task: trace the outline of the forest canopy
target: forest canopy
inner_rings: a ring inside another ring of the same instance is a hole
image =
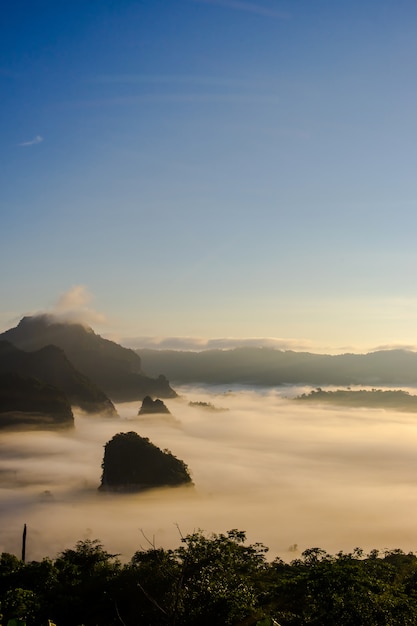
[[[28,626],[42,625],[50,618],[59,626],[114,626],[122,624],[126,626],[146,625],[207,626],[217,624],[240,626],[277,623],[281,626],[302,626],[306,624],[317,626],[370,626],[417,625],[417,557],[412,553],[406,554],[399,549],[380,553],[376,550],[364,555],[359,548],[350,553],[340,552],[333,556],[318,548],[308,549],[290,563],[278,559],[267,561],[267,548],[261,543],[247,544],[245,532],[234,529],[225,533],[207,535],[200,530],[181,537],[176,549],[161,549],[143,535],[143,546],[135,552],[129,562],[123,564],[117,555],[107,552],[99,540],[80,540],[74,548],[63,550],[55,560],[46,559],[25,563],[10,553],[3,553],[0,558],[0,600],[5,624],[11,617],[25,617]]]

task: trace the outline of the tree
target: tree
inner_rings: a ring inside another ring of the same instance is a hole
[[[75,548],[63,551],[55,561],[56,576],[57,580],[54,595],[50,609],[50,614],[60,626],[72,626],[76,624],[85,624],[85,626],[93,626],[97,624],[109,625],[118,623],[117,610],[115,602],[115,596],[117,588],[117,581],[121,567],[116,555],[106,552],[99,540],[84,540],[77,543]]]
[[[130,564],[131,571],[135,576],[139,596],[146,611],[146,624],[164,623],[174,626],[188,626],[220,624],[233,624],[237,621],[255,613],[262,615],[260,603],[262,583],[262,577],[267,568],[265,561],[266,548],[261,544],[245,545],[246,534],[237,530],[232,530],[224,534],[215,534],[206,536],[201,530],[181,538],[181,547],[171,551],[154,549],[136,552]],[[141,616],[143,621],[144,615],[142,611]]]

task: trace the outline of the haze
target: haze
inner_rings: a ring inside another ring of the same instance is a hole
[[[28,525],[27,559],[31,560],[54,555],[81,539],[98,537],[110,552],[118,553],[127,561],[140,546],[149,547],[141,531],[159,547],[176,547],[180,540],[178,528],[184,534],[200,528],[208,532],[223,532],[234,527],[248,532],[248,540],[264,542],[270,549],[270,557],[278,555],[289,561],[306,548],[317,546],[333,552],[361,547],[366,550],[396,548],[415,551],[415,522],[417,514],[417,427],[414,415],[376,410],[327,410],[295,406],[276,391],[261,391],[183,388],[179,399],[165,401],[174,417],[137,418],[138,403],[119,405],[121,421],[77,416],[75,431],[67,434],[39,432],[2,433],[0,441],[0,489],[1,513],[0,550],[19,554],[23,523]],[[134,430],[160,447],[169,449],[189,465],[196,489],[156,490],[133,495],[98,495],[104,444],[116,433]],[[215,412],[187,405],[189,401],[204,401],[229,410]],[[296,390],[286,389],[287,397]]]

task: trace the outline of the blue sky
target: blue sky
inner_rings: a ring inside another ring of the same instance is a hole
[[[328,349],[365,349],[385,345],[417,345],[416,245],[417,219],[416,192],[417,5],[413,1],[241,0],[76,0],[62,2],[17,0],[5,7],[0,27],[0,116],[1,296],[0,327],[9,328],[25,313],[69,309],[85,316],[99,332],[114,337],[183,337],[199,339],[268,337],[281,339],[280,346]]]

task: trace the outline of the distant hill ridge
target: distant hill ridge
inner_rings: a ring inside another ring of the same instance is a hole
[[[36,316],[24,317],[17,326],[0,334],[0,340],[5,340],[26,351],[36,351],[51,345],[61,348],[75,368],[101,389],[114,401],[142,400],[146,395],[157,396],[164,398],[176,397],[176,393],[170,386],[165,376],[158,374],[158,378],[151,378],[143,373],[140,358],[133,350],[125,348],[114,342],[103,338],[90,328],[78,323],[62,322],[53,316],[44,314]]]
[[[405,350],[385,350],[362,354],[325,355],[306,352],[284,351],[268,348],[241,347],[228,350],[210,350],[199,352],[192,352],[144,349],[140,350],[144,366],[148,372],[163,371],[175,383],[244,384],[267,386],[276,386],[288,384],[333,385],[417,385],[417,353]]]

